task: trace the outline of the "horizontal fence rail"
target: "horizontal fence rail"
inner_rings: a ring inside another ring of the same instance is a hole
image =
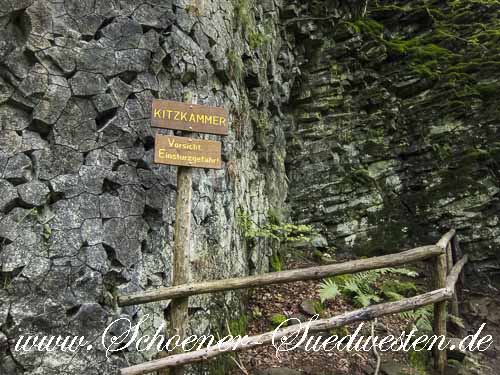
[[[456,285],[459,280],[463,283],[463,269],[468,260],[467,254],[462,258],[454,230],[450,230],[434,245],[420,247],[394,254],[330,265],[278,272],[262,275],[181,285],[127,296],[119,296],[118,301],[120,306],[133,305],[168,299],[184,298],[192,295],[255,287],[288,282],[322,279],[328,277],[359,272],[373,269],[403,265],[431,258],[435,258],[433,276],[435,290],[398,301],[379,304],[349,312],[330,318],[313,321],[308,324],[309,333],[328,330],[356,322],[370,320],[382,316],[412,310],[434,303],[434,334],[446,337],[446,325],[447,301],[456,302]],[[160,370],[203,361],[225,353],[249,349],[257,346],[271,344],[273,340],[279,340],[300,330],[300,325],[295,325],[276,331],[272,331],[249,337],[245,337],[241,344],[236,346],[234,341],[222,343],[214,347],[174,355],[121,369],[121,375],[144,374]],[[444,374],[446,363],[446,351],[435,350],[435,367],[439,374]]]
[[[357,260],[336,264],[277,272],[260,275],[187,284],[138,293],[131,295],[118,297],[118,306],[135,305],[169,299],[180,298],[195,295],[232,290],[257,287],[290,282],[321,279],[329,277],[386,267],[404,265],[431,258],[444,253],[444,249],[436,245],[429,245],[394,254]]]
[[[422,294],[399,301],[379,304],[360,309],[327,319],[316,320],[310,323],[309,328],[309,332],[316,332],[325,331],[360,321],[364,321],[391,314],[412,310],[427,305],[451,299],[457,278],[466,262],[466,257],[463,262],[457,263],[447,280],[447,287]],[[226,342],[217,347],[190,352],[171,356],[142,364],[129,367],[121,370],[121,375],[133,375],[142,374],[163,369],[169,367],[173,367],[203,361],[225,353],[247,349],[262,345],[271,344],[274,336],[274,340],[279,342],[282,337],[289,336],[298,331],[299,325],[292,325],[290,327],[276,331],[270,331],[262,334],[249,337],[243,341],[241,346],[235,347],[235,342]]]

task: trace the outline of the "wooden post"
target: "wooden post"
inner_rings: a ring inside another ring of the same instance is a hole
[[[443,247],[441,241],[437,243],[439,247],[441,244],[444,253],[435,257],[433,275],[434,273],[434,289],[441,289],[446,287],[447,267],[447,255],[446,251],[447,245],[447,241]],[[446,336],[446,322],[447,306],[446,301],[435,303],[434,308],[434,333],[438,336]],[[447,355],[446,350],[439,350],[437,344],[434,348],[434,352],[435,368],[438,374],[444,375],[447,364]]]
[[[451,239],[450,246],[450,252],[449,259],[451,256],[451,261],[453,265],[455,265],[464,259],[464,258],[460,252],[458,240],[456,235]],[[460,318],[459,300],[460,296],[458,292],[461,288],[460,284],[453,289],[454,294],[450,304],[451,308],[450,310],[451,314],[458,318]],[[464,337],[466,334],[466,330],[461,326],[455,323],[455,328],[460,337]],[[459,279],[462,280],[463,278],[463,272],[460,272]],[[448,275],[451,274],[449,270]]]
[[[453,258],[455,263],[462,259],[463,255],[457,235],[455,235],[452,239],[451,246],[452,244],[452,252]],[[464,273],[462,272],[459,279],[462,286],[465,285]]]
[[[191,228],[192,192],[192,168],[188,167],[179,166],[177,173],[176,221],[175,226],[173,257],[173,272],[172,283],[174,286],[188,283],[190,271],[190,264],[189,260],[191,248],[191,240],[190,242]],[[174,335],[179,335],[181,339],[185,338],[189,319],[188,306],[188,297],[180,297],[172,300],[170,306],[170,338]],[[181,367],[173,367],[170,373],[172,375],[183,375],[185,370]],[[191,100],[191,104],[196,104],[197,100],[195,95]],[[176,349],[172,354],[180,353],[180,349]],[[170,374],[168,370],[161,375]]]
[[[176,213],[175,233],[173,261],[173,285],[178,285],[188,283],[189,271],[190,233],[192,198],[192,169],[188,167],[178,167],[177,180],[177,190]],[[188,296],[183,298],[173,299],[170,305],[170,320],[171,332],[170,336],[178,335],[182,338],[186,337],[186,332],[188,321]],[[184,373],[182,367],[177,367],[172,370],[172,375],[181,375]]]

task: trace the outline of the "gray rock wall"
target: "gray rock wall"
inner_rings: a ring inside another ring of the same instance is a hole
[[[266,220],[269,207],[280,207],[286,196],[284,169],[284,135],[279,129],[266,133],[267,142],[256,147],[254,129],[256,118],[270,130],[279,121],[281,104],[288,99],[292,77],[284,75],[292,62],[278,30],[278,9],[272,0],[254,5],[248,1],[90,0],[14,0],[1,2],[0,79],[0,374],[110,374],[128,363],[141,363],[156,354],[125,351],[106,358],[99,342],[94,342],[94,349],[74,355],[70,353],[20,353],[13,350],[15,339],[22,334],[86,336],[88,340],[98,340],[107,325],[121,316],[137,321],[149,313],[152,318],[142,332],[151,334],[164,320],[168,306],[167,302],[120,309],[115,305],[115,295],[170,285],[175,203],[176,167],[153,164],[154,130],[150,128],[150,111],[152,98],[186,100],[195,92],[199,103],[226,107],[231,117],[230,135],[223,139],[224,170],[195,170],[193,188],[192,280],[206,280],[266,271],[268,250],[264,242],[248,249],[237,222],[237,213],[243,211],[257,223]],[[194,331],[199,334],[220,331],[226,326],[224,320],[237,320],[242,296],[231,293],[190,299]]]
[[[340,252],[370,256],[435,242],[450,227],[457,228],[463,246],[473,260],[471,280],[482,281],[481,290],[500,286],[500,200],[500,123],[498,94],[500,73],[496,38],[498,5],[493,2],[427,3],[416,0],[407,2],[395,1],[370,2],[367,14],[362,19],[363,6],[342,7],[332,2],[329,9],[323,1],[293,2],[286,9],[288,19],[293,20],[287,27],[290,42],[294,45],[301,74],[297,79],[288,111],[290,115],[287,127],[287,173],[290,180],[289,199],[293,217],[297,222],[315,225],[327,238],[330,246]]]
[[[0,2],[0,74],[0,370],[1,374],[110,374],[128,363],[139,363],[153,357],[155,353],[120,352],[107,358],[97,341],[94,348],[74,356],[66,353],[14,353],[15,339],[22,334],[82,335],[97,340],[107,325],[121,316],[137,321],[149,314],[152,318],[142,332],[152,334],[168,313],[168,303],[118,309],[115,296],[170,284],[175,202],[176,168],[152,164],[154,132],[149,125],[151,99],[187,100],[196,92],[201,103],[226,107],[231,117],[230,135],[223,138],[223,171],[196,170],[194,176],[192,280],[206,280],[266,271],[273,245],[263,240],[246,242],[239,217],[251,218],[256,224],[288,215],[288,207],[295,222],[315,225],[338,252],[372,255],[435,241],[448,227],[456,227],[473,261],[472,270],[492,285],[498,282],[500,141],[498,121],[498,48],[496,44],[498,3],[485,1],[460,4],[387,1],[370,2],[364,19],[366,2],[346,1],[154,0],[143,1],[125,0],[15,0]],[[237,315],[245,294],[231,293],[190,298],[193,333],[222,332],[228,319],[230,327],[242,329],[245,324]],[[226,371],[222,365],[209,371],[214,374]]]

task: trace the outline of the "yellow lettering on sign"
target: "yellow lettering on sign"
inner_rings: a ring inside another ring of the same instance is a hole
[[[171,137],[168,141],[169,145],[171,148],[188,150],[195,151],[201,151],[201,146],[200,144],[182,143],[176,142],[175,139],[171,139]]]
[[[191,110],[186,111],[182,111],[170,109],[157,108],[153,108],[153,118],[158,119],[167,119],[171,121],[176,121],[188,123],[208,125],[227,127],[227,118],[222,116],[217,115],[199,114],[191,112]]]

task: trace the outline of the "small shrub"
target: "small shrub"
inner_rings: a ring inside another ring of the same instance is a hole
[[[277,327],[284,323],[288,318],[285,315],[281,314],[276,314],[272,316],[269,319],[273,325]],[[282,326],[287,326],[287,323],[286,323]]]

